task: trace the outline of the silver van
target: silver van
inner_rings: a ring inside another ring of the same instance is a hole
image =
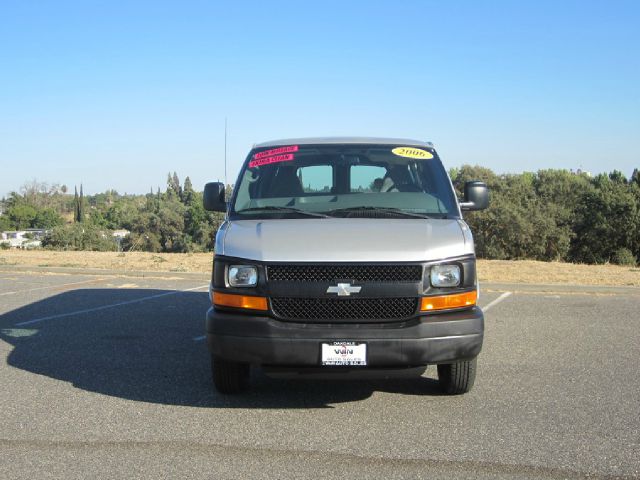
[[[225,221],[217,232],[210,295],[212,305],[206,316],[207,343],[211,354],[214,386],[222,393],[237,393],[248,386],[251,366],[262,367],[268,375],[360,376],[422,373],[427,365],[437,365],[439,384],[449,394],[465,393],[472,388],[483,340],[484,322],[482,310],[477,306],[478,288],[473,238],[460,210],[476,210],[488,207],[488,189],[482,182],[468,182],[464,188],[464,200],[459,202],[446,171],[431,143],[404,139],[366,138],[309,138],[274,141],[256,145],[247,156],[228,204],[225,200],[225,185],[211,182],[205,186],[204,203],[206,210],[226,212]]]

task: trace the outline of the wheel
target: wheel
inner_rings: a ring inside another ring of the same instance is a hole
[[[451,364],[438,364],[437,368],[440,387],[445,394],[461,394],[469,392],[472,388],[475,380],[477,365],[477,357],[472,360],[459,362]]]
[[[219,357],[211,355],[212,365],[212,373],[214,386],[220,393],[229,394],[239,393],[247,387],[250,373],[249,365],[242,363],[225,360]]]

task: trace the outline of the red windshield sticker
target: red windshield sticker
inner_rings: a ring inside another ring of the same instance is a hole
[[[280,147],[274,149],[268,150],[254,154],[253,159],[256,160],[277,155],[285,154],[290,153],[297,152],[299,148],[297,145],[292,146],[288,146]]]
[[[252,168],[274,163],[289,161],[294,159],[294,154],[284,154],[282,155],[276,155],[251,161],[249,164],[249,168]]]

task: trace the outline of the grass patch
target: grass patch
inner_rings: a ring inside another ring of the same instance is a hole
[[[180,273],[193,272],[211,275],[213,254],[209,253],[173,254],[154,254],[143,252],[130,252],[117,254],[119,258],[116,262],[114,252],[50,251],[12,251],[0,252],[0,265],[38,266],[43,268],[62,267],[108,269],[122,269],[137,271],[156,271]],[[581,265],[556,262],[484,260],[480,259],[477,266],[481,287],[484,282],[505,283],[606,285],[615,286],[640,286],[640,266],[596,265]]]

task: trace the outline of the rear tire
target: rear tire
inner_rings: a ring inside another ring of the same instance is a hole
[[[248,364],[230,361],[221,358],[213,355],[211,356],[212,366],[212,374],[214,386],[218,392],[225,394],[233,394],[238,393],[244,390],[248,387],[250,372],[250,368]]]
[[[472,360],[459,362],[451,364],[438,364],[437,367],[440,387],[443,392],[450,395],[463,394],[469,392],[473,387],[476,375],[477,365],[477,357]]]

